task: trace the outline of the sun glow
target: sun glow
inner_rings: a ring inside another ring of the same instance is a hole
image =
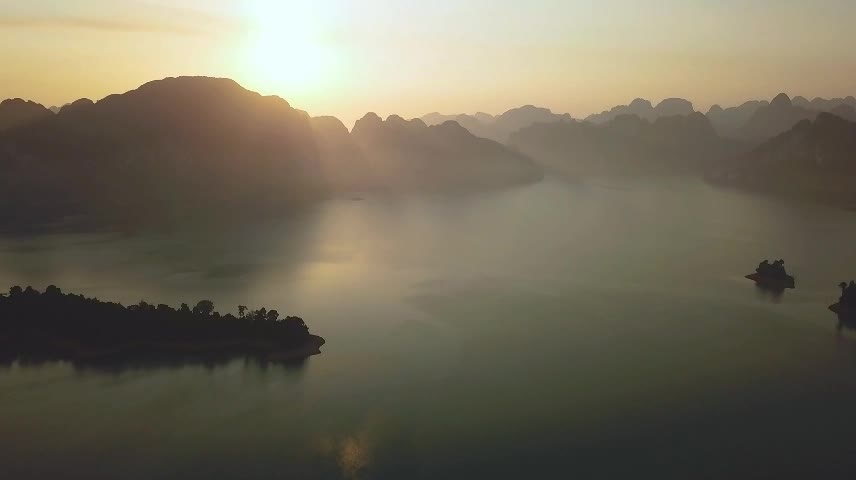
[[[250,12],[252,25],[248,40],[246,56],[248,72],[257,82],[270,89],[286,91],[290,93],[308,92],[318,90],[328,81],[339,61],[337,53],[324,39],[325,19],[318,7],[312,5],[313,2],[282,0],[254,0]]]

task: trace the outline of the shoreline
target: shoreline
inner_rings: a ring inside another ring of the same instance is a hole
[[[161,356],[189,357],[203,359],[208,357],[225,356],[254,356],[277,362],[284,362],[305,359],[322,353],[320,349],[326,342],[325,338],[311,334],[303,344],[291,346],[278,345],[274,342],[253,340],[236,340],[194,343],[190,342],[137,342],[98,348],[88,346],[69,340],[57,339],[41,342],[16,342],[15,337],[0,338],[0,344],[13,344],[12,351],[17,351],[16,357],[43,356],[56,360],[84,363],[107,361],[114,359],[143,359]]]

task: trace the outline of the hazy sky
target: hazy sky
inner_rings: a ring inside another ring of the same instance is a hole
[[[659,0],[527,0],[310,0],[0,0],[0,98],[23,97],[51,105],[86,97],[97,100],[111,93],[127,91],[149,80],[176,75],[230,76],[252,90],[279,95],[314,115],[333,114],[349,123],[368,111],[412,117],[433,111],[448,113],[484,111],[496,113],[530,102],[580,117],[642,96],[654,101],[673,96],[688,98],[704,111],[711,103],[734,104],[753,98],[771,98],[781,90],[793,95],[833,97],[856,94],[856,0]]]

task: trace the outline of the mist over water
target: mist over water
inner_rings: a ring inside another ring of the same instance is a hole
[[[103,371],[58,364],[0,366],[0,463],[11,479],[80,473],[90,478],[525,478],[606,477],[644,472],[651,478],[705,478],[843,474],[856,469],[849,445],[856,416],[856,337],[836,333],[834,316],[825,308],[837,298],[836,283],[853,276],[854,212],[714,188],[694,178],[589,180],[575,184],[553,180],[488,193],[385,196],[333,199],[287,219],[236,231],[214,225],[210,231],[127,235],[113,233],[3,238],[0,242],[0,284],[60,285],[67,291],[123,302],[181,303],[210,298],[222,313],[244,305],[269,307],[305,318],[314,332],[328,339],[321,354],[294,368],[237,360],[223,366],[178,365],[168,368]],[[777,298],[762,294],[745,278],[763,258],[784,258],[799,287]]]

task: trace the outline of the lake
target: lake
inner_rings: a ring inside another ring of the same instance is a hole
[[[856,214],[845,210],[714,188],[695,179],[590,179],[574,184],[551,179],[533,185],[469,195],[366,196],[331,200],[289,218],[250,228],[222,225],[191,233],[52,235],[0,239],[0,285],[61,286],[64,290],[126,303],[191,303],[207,297],[222,312],[236,312],[238,303],[305,317],[311,331],[326,338],[323,353],[298,366],[268,365],[244,358],[220,365],[193,364],[116,370],[77,368],[65,363],[0,366],[0,463],[4,478],[174,479],[250,478],[389,479],[560,478],[827,478],[856,476],[856,334],[838,332],[828,305],[838,300],[838,282],[856,277]],[[779,297],[765,294],[744,278],[763,259],[784,258],[798,288]]]

